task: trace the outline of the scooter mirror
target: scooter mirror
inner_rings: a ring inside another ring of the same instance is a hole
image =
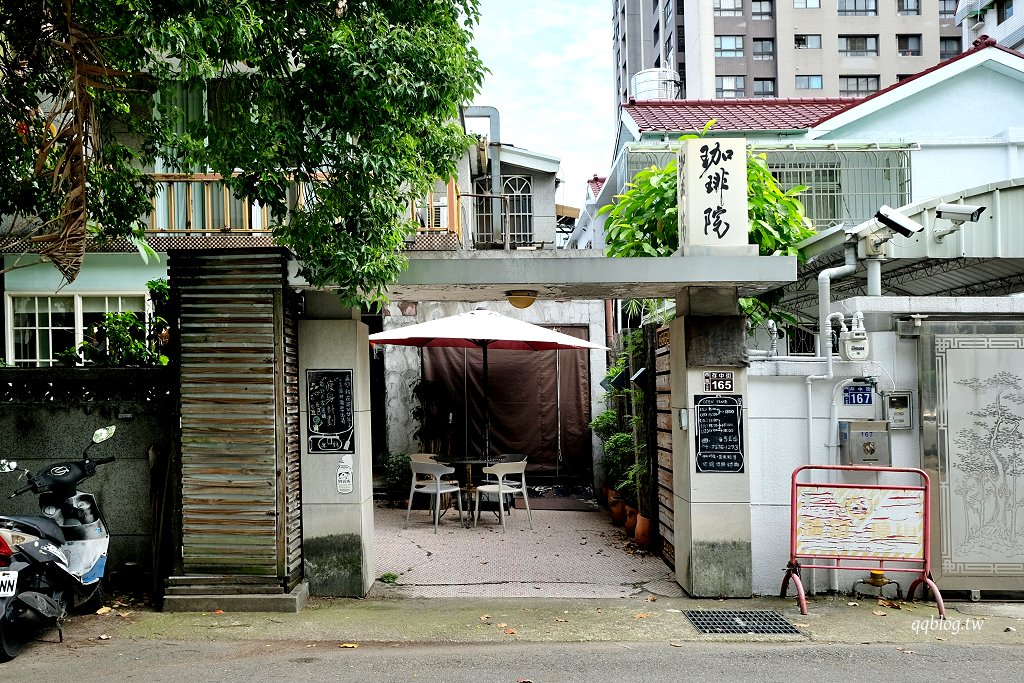
[[[116,426],[112,425],[104,428],[97,429],[94,433],[92,440],[94,444],[98,444],[112,437],[116,430]]]

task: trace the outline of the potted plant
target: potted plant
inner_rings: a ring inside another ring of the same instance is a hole
[[[638,481],[641,472],[638,461],[625,470],[624,477],[616,486],[625,507],[625,531],[633,537],[637,522],[638,505]]]
[[[631,434],[624,432],[619,432],[610,436],[604,443],[604,454],[599,462],[604,475],[604,482],[608,489],[608,505],[613,523],[620,524],[625,522],[625,508],[620,493],[615,487],[623,478],[628,463],[634,450],[634,440]]]
[[[383,496],[390,506],[401,504],[403,507],[408,498],[411,479],[411,472],[408,455],[404,453],[386,453],[378,460],[378,470],[380,477],[380,483]]]

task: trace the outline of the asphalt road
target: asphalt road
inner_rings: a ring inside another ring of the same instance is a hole
[[[897,683],[927,680],[981,680],[991,683],[1021,680],[1021,648],[1016,646],[922,643],[911,646],[883,645],[841,645],[814,643],[678,643],[576,643],[442,644],[420,645],[375,643],[342,649],[336,642],[270,641],[174,641],[146,640],[36,642],[15,661],[0,665],[0,678],[5,681],[148,681],[213,681],[226,683],[262,681],[340,681],[405,682],[419,680],[443,683],[521,682],[548,683],[578,681],[589,683],[640,681],[646,683],[690,681],[775,681],[812,680]]]

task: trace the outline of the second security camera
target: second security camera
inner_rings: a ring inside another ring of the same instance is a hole
[[[905,237],[909,237],[924,230],[923,226],[901,214],[894,209],[886,205],[882,205],[874,217],[881,223],[895,232]]]
[[[977,222],[986,208],[985,206],[961,204],[941,203],[936,208],[936,218],[947,219],[956,222]]]

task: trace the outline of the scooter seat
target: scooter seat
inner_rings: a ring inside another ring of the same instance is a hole
[[[57,523],[47,518],[31,516],[11,515],[7,515],[4,519],[8,519],[33,530],[41,537],[59,544],[65,544],[65,539],[63,532]]]

